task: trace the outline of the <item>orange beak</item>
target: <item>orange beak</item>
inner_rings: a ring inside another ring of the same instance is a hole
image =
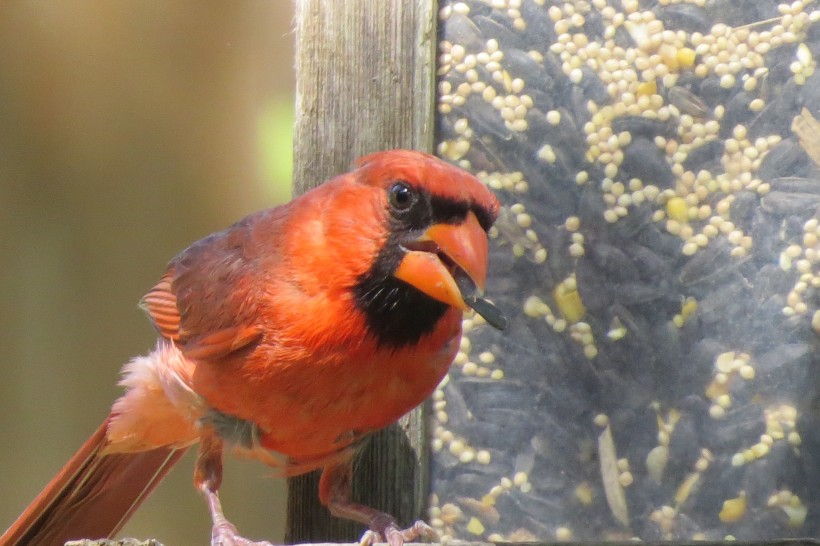
[[[479,293],[483,292],[487,274],[488,250],[488,241],[486,232],[482,229],[474,213],[470,211],[461,225],[439,224],[431,226],[421,237],[404,247],[408,250],[393,276],[406,282],[434,299],[463,310],[470,308],[464,298],[474,298],[476,293],[463,293],[459,286]],[[465,273],[469,280],[463,278]]]

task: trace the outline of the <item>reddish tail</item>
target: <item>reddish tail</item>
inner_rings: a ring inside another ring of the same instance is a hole
[[[185,452],[186,449],[161,448],[143,452],[103,454],[109,418],[103,423],[0,538],[0,546],[61,546],[68,540],[84,538],[106,538],[115,534]]]

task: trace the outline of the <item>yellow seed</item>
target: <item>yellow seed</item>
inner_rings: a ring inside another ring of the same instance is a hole
[[[715,364],[715,369],[720,372],[727,373],[731,372],[736,353],[733,351],[729,351],[720,354],[716,357]]]
[[[719,83],[722,88],[727,89],[732,88],[735,84],[735,77],[731,74],[725,74],[720,78]]]
[[[454,440],[450,442],[449,449],[450,453],[456,456],[460,456],[466,448],[465,443],[461,440]]]
[[[808,510],[809,509],[801,504],[797,506],[783,506],[782,508],[788,517],[788,525],[793,528],[800,528],[805,522]]]
[[[718,405],[714,404],[710,406],[709,411],[710,416],[714,419],[722,419],[725,415],[725,409]]]
[[[598,414],[594,417],[593,421],[596,426],[602,427],[606,427],[609,423],[609,419],[607,415],[605,414]]]
[[[528,477],[526,473],[524,472],[517,472],[513,477],[513,484],[517,486],[520,486],[528,482]]]
[[[480,535],[485,532],[485,528],[483,524],[476,517],[472,517],[469,521],[466,528],[469,533],[476,535]]]
[[[698,249],[698,245],[693,242],[688,242],[684,244],[681,250],[682,253],[687,256],[691,256],[695,254]]]
[[[569,287],[575,283],[569,283],[567,278],[567,280],[557,285],[554,291],[554,297],[558,310],[569,323],[574,323],[579,321],[585,314],[586,310],[579,294],[575,286]]]
[[[576,174],[575,181],[577,185],[582,185],[589,181],[589,175],[587,171],[580,171]]]
[[[486,364],[493,363],[495,360],[495,356],[492,352],[488,351],[484,351],[478,355],[478,357],[481,363]]]
[[[745,493],[743,491],[738,497],[724,501],[722,509],[719,514],[719,518],[722,522],[727,523],[737,522],[745,515],[746,505]]]
[[[676,49],[672,46],[668,44],[663,44],[659,50],[660,57],[663,63],[669,70],[674,72],[678,71],[680,65]]]
[[[565,224],[565,228],[570,231],[575,232],[580,228],[580,221],[579,217],[575,216],[571,216],[566,219]]]
[[[591,505],[593,501],[593,490],[589,483],[583,482],[577,486],[574,491],[575,496],[579,501],[582,505],[587,506]]]
[[[657,84],[655,80],[641,82],[638,86],[636,93],[639,97],[642,96],[648,96],[653,95],[657,93]]]
[[[547,163],[551,164],[555,163],[557,158],[555,153],[551,145],[547,144],[540,148],[537,153],[538,158]]]
[[[537,296],[530,296],[525,300],[523,308],[524,314],[534,318],[547,314],[549,310],[548,306]]]
[[[756,458],[761,458],[765,456],[769,453],[769,446],[761,442],[753,445],[751,449]]]
[[[624,338],[628,332],[626,328],[622,326],[616,326],[607,332],[607,337],[613,341],[617,341]]]
[[[738,467],[742,466],[746,464],[746,460],[745,459],[741,453],[737,453],[732,456],[731,461],[732,466]]]
[[[622,487],[628,487],[634,482],[634,478],[631,472],[627,471],[620,474],[619,473],[618,480]]]
[[[684,321],[688,319],[697,309],[698,305],[696,299],[692,297],[687,297],[684,302],[681,309],[681,316]]]
[[[658,484],[662,483],[663,476],[668,460],[669,454],[669,450],[667,446],[657,446],[649,452],[646,458],[646,466],[650,478]]]
[[[683,504],[689,497],[700,480],[700,474],[696,473],[690,473],[678,487],[675,494],[675,500],[678,505]]]
[[[747,364],[740,367],[738,371],[740,377],[746,380],[750,380],[754,379],[756,373],[754,368]]]
[[[666,210],[668,217],[679,222],[685,222],[689,220],[688,211],[688,207],[684,199],[679,197],[672,197],[667,201]]]
[[[676,53],[677,61],[680,67],[684,69],[691,68],[694,64],[696,58],[696,54],[695,50],[687,47],[683,47],[678,49]]]
[[[447,524],[451,525],[459,521],[463,518],[463,513],[460,507],[456,505],[451,503],[447,503],[442,506],[440,510],[440,516],[442,521]]]

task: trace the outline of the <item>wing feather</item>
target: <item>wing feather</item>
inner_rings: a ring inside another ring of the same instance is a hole
[[[265,261],[277,254],[270,251],[270,240],[267,253],[259,252],[255,229],[260,222],[266,222],[268,230],[278,217],[271,211],[263,211],[193,244],[174,259],[161,279],[141,300],[140,305],[148,314],[152,322],[162,336],[173,341],[186,357],[196,360],[218,360],[252,345],[260,339],[264,331],[258,310],[264,296],[262,292]]]

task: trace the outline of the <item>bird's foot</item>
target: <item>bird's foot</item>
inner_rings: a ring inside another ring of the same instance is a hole
[[[206,436],[201,439],[200,456],[197,462],[198,467],[195,476],[199,488],[205,497],[208,504],[212,520],[211,546],[274,546],[269,542],[265,541],[255,542],[238,535],[237,528],[225,517],[216,488],[221,480],[221,444],[219,440],[215,440],[215,436]]]
[[[401,529],[392,517],[384,514],[373,519],[370,524],[371,529],[364,533],[359,542],[359,546],[372,546],[376,543],[381,542],[385,542],[392,546],[402,546],[407,542],[411,542],[423,537],[431,541],[438,541],[439,537],[437,532],[425,522],[420,520],[415,522],[412,526],[406,529]]]
[[[212,529],[211,546],[273,546],[270,542],[264,541],[252,541],[238,535],[236,527],[228,521],[224,520],[215,524]]]

